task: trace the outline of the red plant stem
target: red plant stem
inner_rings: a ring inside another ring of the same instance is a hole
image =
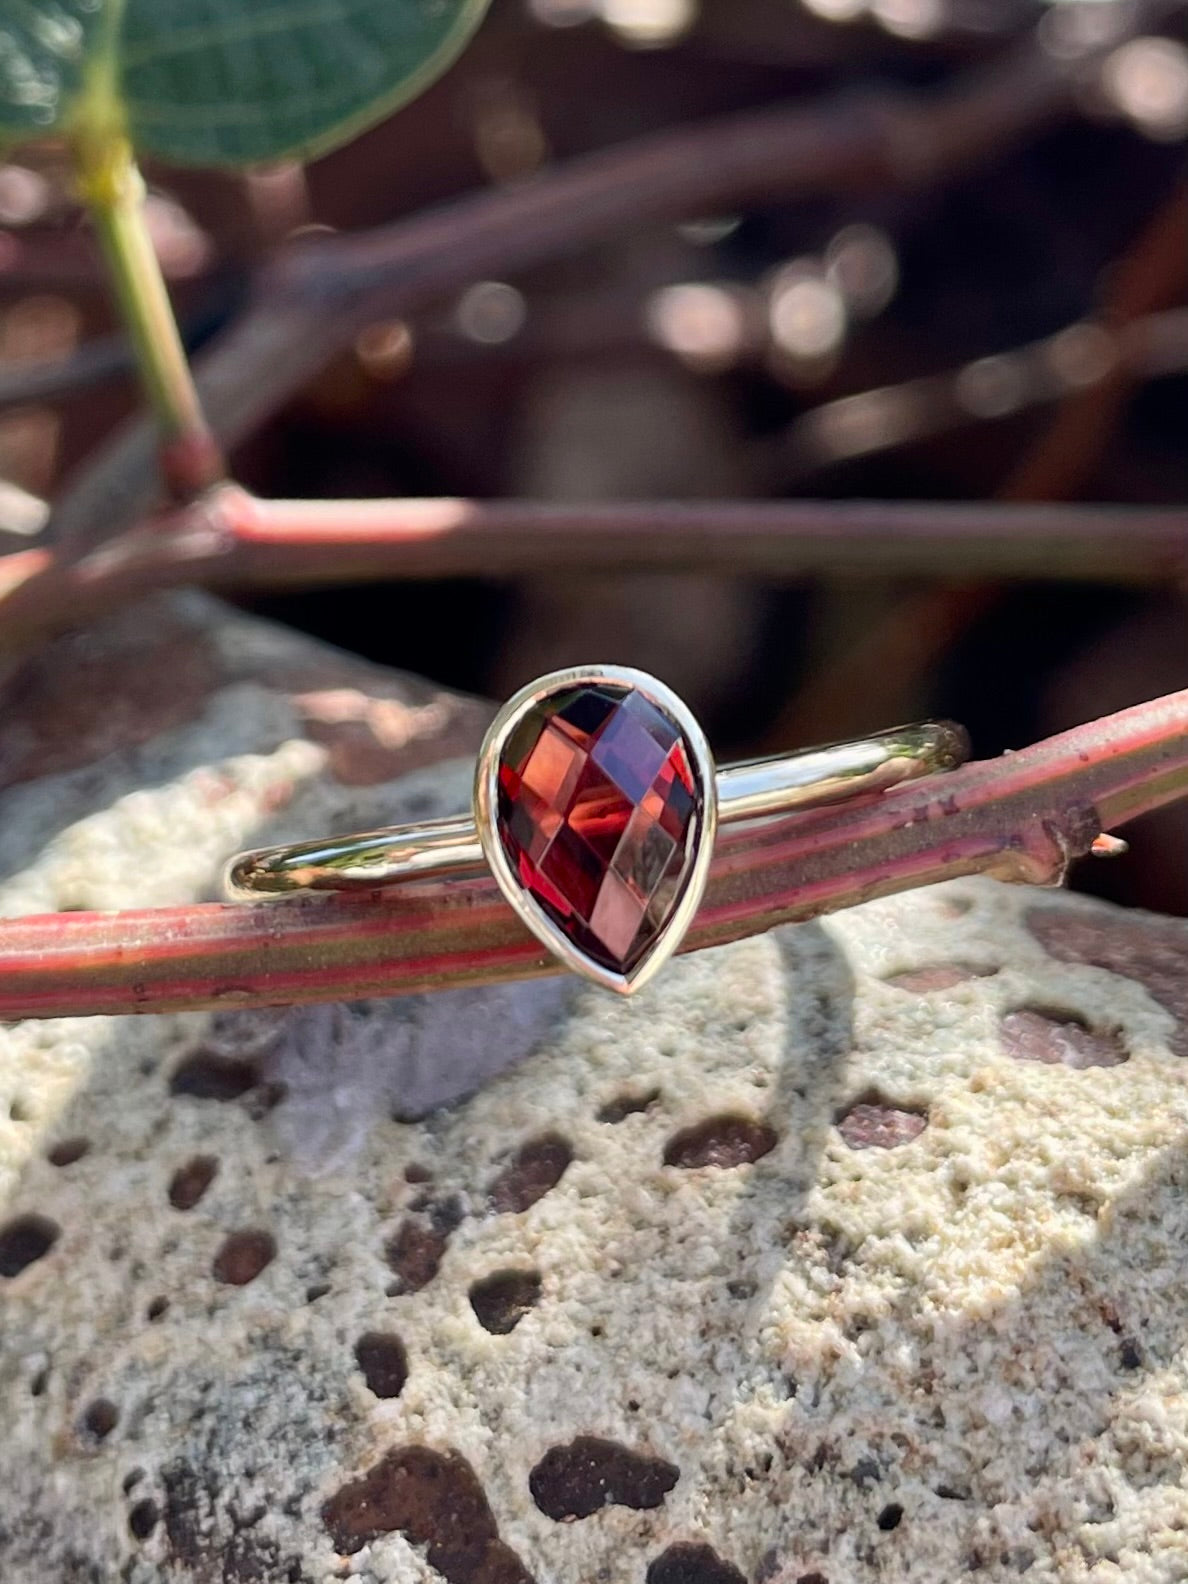
[[[712,569],[775,578],[884,575],[1042,577],[1140,585],[1181,581],[1188,566],[1188,508],[853,502],[633,502],[560,505],[527,501],[478,502],[459,499],[264,502],[231,485],[72,561],[68,552],[38,546],[0,558],[0,651],[18,649],[54,630],[80,624],[139,594],[185,584],[231,589],[323,586],[372,580],[484,575],[502,577],[560,568],[646,570],[679,568]]]
[[[928,96],[846,94],[807,108],[783,106],[663,132],[571,161],[520,184],[461,198],[422,215],[362,235],[303,242],[262,273],[254,306],[198,360],[198,389],[220,440],[227,447],[242,439],[317,373],[333,353],[373,320],[410,313],[487,275],[512,273],[555,260],[627,229],[707,213],[755,200],[921,186],[941,181],[1067,111],[1075,104],[1076,79],[1087,63],[1063,63],[1029,42],[988,69],[971,71],[942,93]],[[152,502],[153,434],[138,422],[121,432],[90,461],[54,514],[60,541],[92,545],[142,517]]]
[[[970,573],[991,568],[1017,577],[1042,576],[1128,583],[1164,582],[1188,570],[1188,508],[1062,507],[832,501],[555,503],[433,499],[416,501],[258,502],[236,523],[233,575],[257,583],[488,574],[501,576],[564,567],[640,570],[682,567],[784,576]]]
[[[1188,690],[1105,718],[1000,759],[972,764],[942,778],[913,783],[872,799],[728,831],[719,839],[706,900],[687,938],[686,950],[716,945],[902,890],[976,872],[1037,884],[1059,883],[1071,859],[1088,853],[1102,830],[1188,795]],[[0,1019],[290,1004],[440,990],[558,971],[487,878],[354,896],[328,894],[249,906],[205,904],[111,914],[65,914],[0,922]]]

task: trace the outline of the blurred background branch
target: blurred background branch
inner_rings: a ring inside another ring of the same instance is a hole
[[[704,126],[664,132],[633,147],[588,155],[570,165],[366,235],[309,242],[264,271],[248,312],[198,364],[199,387],[223,444],[239,442],[378,316],[404,315],[490,273],[515,273],[563,257],[631,228],[755,201],[788,200],[828,191],[867,192],[888,184],[909,189],[942,180],[1074,106],[1080,59],[1074,66],[1030,43],[932,95],[844,94],[814,109],[777,108]],[[151,435],[136,425],[91,462],[54,512],[57,537],[88,542],[127,523],[152,502]]]
[[[329,588],[378,580],[466,577],[479,565],[492,578],[522,577],[562,569],[620,572],[688,570],[745,573],[768,579],[926,577],[953,572],[1141,586],[1181,583],[1188,572],[1188,508],[805,501],[774,503],[601,502],[587,505],[453,499],[265,502],[229,485],[77,557],[38,546],[0,558],[0,650],[18,651],[152,591],[194,585],[240,593],[294,587]],[[14,523],[31,507],[13,497],[10,504]]]

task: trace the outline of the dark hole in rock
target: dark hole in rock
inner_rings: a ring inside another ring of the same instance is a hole
[[[680,1477],[680,1468],[660,1458],[634,1452],[618,1442],[584,1435],[565,1445],[553,1446],[533,1469],[528,1482],[538,1509],[556,1521],[585,1518],[608,1505],[620,1505],[643,1511],[659,1506]]]
[[[217,1174],[219,1163],[216,1157],[202,1155],[191,1158],[175,1171],[169,1187],[168,1196],[171,1207],[180,1211],[187,1211],[195,1207],[203,1197]]]
[[[451,1584],[534,1584],[530,1575],[516,1556],[500,1539],[486,1495],[469,1463],[453,1449],[443,1453],[422,1445],[394,1449],[364,1475],[342,1487],[322,1508],[322,1517],[338,1552],[352,1555],[383,1534],[400,1531],[414,1545],[426,1547],[426,1561]]]
[[[687,1168],[715,1167],[730,1168],[752,1163],[771,1151],[778,1141],[778,1133],[769,1125],[739,1114],[721,1114],[674,1133],[666,1145],[663,1158],[666,1165]]]
[[[1134,1338],[1127,1338],[1122,1341],[1119,1351],[1119,1362],[1122,1369],[1131,1371],[1141,1368],[1143,1363],[1143,1353],[1140,1345]]]
[[[132,1468],[122,1481],[122,1488],[125,1494],[129,1494],[145,1478],[145,1471],[141,1468]]]
[[[10,1103],[9,1112],[9,1119],[15,1123],[27,1123],[33,1119],[33,1111],[27,1102],[21,1098],[17,1098]]]
[[[883,1508],[877,1517],[877,1525],[880,1530],[886,1532],[892,1531],[898,1527],[904,1515],[904,1508],[899,1503],[890,1503]]]
[[[744,1576],[736,1567],[725,1561],[708,1545],[695,1543],[677,1543],[670,1546],[648,1566],[645,1584],[747,1584]]]
[[[943,1484],[936,1487],[935,1493],[940,1499],[956,1501],[967,1501],[971,1499],[971,1491],[967,1488]]]
[[[116,1404],[105,1398],[97,1398],[87,1405],[81,1417],[80,1426],[85,1435],[95,1442],[100,1442],[106,1439],[115,1428],[119,1419],[119,1410]]]
[[[30,1213],[13,1218],[0,1227],[0,1277],[13,1278],[46,1255],[59,1237],[61,1229],[55,1222],[41,1215]]]
[[[276,1256],[276,1244],[272,1234],[262,1229],[246,1229],[229,1234],[215,1256],[212,1268],[215,1279],[221,1283],[236,1286],[244,1286],[254,1281]]]
[[[601,1107],[596,1115],[600,1122],[611,1124],[619,1124],[631,1115],[646,1112],[660,1099],[661,1092],[659,1088],[652,1088],[638,1093],[624,1092],[616,1096]]]
[[[844,1142],[853,1150],[873,1148],[890,1149],[910,1143],[925,1130],[928,1120],[927,1112],[893,1105],[877,1096],[868,1096],[856,1101],[837,1119],[838,1130]]]
[[[312,1304],[330,1293],[331,1287],[329,1283],[323,1282],[310,1285],[305,1291],[305,1299],[308,1304]]]
[[[132,1536],[140,1542],[149,1538],[157,1527],[160,1515],[157,1503],[150,1497],[136,1503],[129,1512],[128,1525]]]
[[[49,1368],[41,1368],[34,1377],[30,1385],[30,1394],[34,1397],[43,1396],[48,1386],[49,1378]]]
[[[799,1575],[795,1584],[830,1584],[826,1576],[818,1571]]]
[[[72,1165],[86,1155],[91,1147],[90,1140],[81,1136],[75,1136],[60,1141],[52,1146],[47,1153],[47,1158],[53,1166],[63,1168]]]
[[[924,994],[953,987],[961,983],[988,976],[986,971],[955,963],[942,963],[907,971],[889,976],[884,982],[894,988],[917,994]]]
[[[153,1323],[163,1317],[169,1308],[169,1299],[162,1295],[151,1300],[146,1310],[146,1318]]]
[[[406,1350],[400,1338],[391,1333],[367,1332],[356,1341],[354,1352],[356,1361],[370,1390],[377,1398],[390,1399],[399,1396],[407,1380],[408,1367]]]
[[[490,1202],[496,1211],[518,1213],[526,1210],[557,1185],[573,1159],[572,1149],[568,1141],[557,1133],[547,1133],[525,1143],[495,1179],[490,1188]]]
[[[1188,934],[1181,920],[1156,920],[1129,914],[1111,914],[1104,920],[1071,917],[1067,912],[1036,908],[1027,915],[1028,926],[1042,946],[1059,961],[1088,964],[1120,975],[1142,985],[1178,1021],[1169,1041],[1171,1048],[1178,1056],[1188,1056]]]
[[[225,1102],[237,1099],[256,1086],[260,1080],[259,1070],[254,1063],[201,1048],[185,1059],[174,1072],[170,1081],[171,1094]]]
[[[384,1248],[386,1262],[400,1280],[394,1291],[390,1285],[388,1292],[390,1296],[419,1291],[429,1283],[437,1273],[448,1242],[448,1233],[411,1217],[406,1217]]]
[[[470,1304],[479,1322],[488,1332],[499,1335],[509,1334],[520,1321],[540,1300],[542,1283],[539,1273],[531,1270],[505,1270],[496,1272],[473,1284],[469,1293]]]
[[[1003,1016],[1000,1029],[1002,1047],[1006,1054],[1018,1060],[1065,1066],[1080,1070],[1092,1067],[1113,1067],[1128,1061],[1128,1054],[1117,1033],[1092,1030],[1077,1014],[1045,1008],[1024,1008]]]
[[[410,1184],[423,1184],[432,1181],[432,1173],[428,1167],[415,1162],[409,1164],[404,1171],[405,1181]]]

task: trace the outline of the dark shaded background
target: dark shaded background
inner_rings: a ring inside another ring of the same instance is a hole
[[[1116,322],[1183,305],[1187,280],[1188,31],[1175,11],[1158,33],[1172,44],[1085,83],[1082,113],[939,189],[764,206],[682,227],[650,227],[558,266],[476,289],[409,324],[376,324],[235,459],[243,482],[269,495],[518,494],[545,498],[857,496],[896,499],[1038,498],[1177,503],[1186,497],[1186,373],[1173,370],[1124,390],[1093,377],[1101,335],[1066,336],[1053,354],[1066,375],[1042,401],[1026,365],[982,362],[1095,318]],[[1179,587],[1147,594],[1067,583],[999,587],[877,580],[787,586],[705,576],[548,576],[528,585],[501,580],[494,565],[468,581],[350,589],[257,601],[257,608],[376,659],[497,696],[544,669],[576,660],[639,663],[659,672],[700,710],[721,755],[766,751],[940,711],[967,722],[981,757],[1188,682],[1188,646]],[[255,262],[301,227],[366,228],[488,183],[516,180],[556,159],[720,112],[889,87],[924,91],[1002,51],[1051,12],[1118,12],[1113,4],[1049,7],[1026,0],[873,0],[873,13],[841,24],[794,0],[686,0],[682,31],[677,0],[602,0],[602,14],[577,21],[583,0],[500,0],[461,63],[419,101],[347,148],[310,166],[230,177],[156,170],[153,221],[191,343],[200,345],[243,301]],[[0,250],[0,359],[57,357],[112,328],[98,268],[53,152],[0,173],[0,216],[24,242],[18,267]],[[957,420],[942,433],[841,462],[808,443],[802,416],[843,396],[961,369]],[[45,495],[133,404],[132,385],[120,376],[57,407],[0,414],[0,475]],[[1141,905],[1188,913],[1188,822],[1174,811],[1135,828],[1130,858],[1081,870],[1078,883]],[[637,30],[650,20],[660,33],[646,48]]]

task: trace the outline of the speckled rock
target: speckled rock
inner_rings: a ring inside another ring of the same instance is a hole
[[[6,1584],[321,1584],[347,1578],[395,1584],[862,1584],[891,1580],[1178,1581],[1188,1576],[1188,1067],[1188,928],[1058,896],[964,881],[678,962],[631,1003],[563,985],[292,1012],[34,1023],[0,1029],[0,1576]],[[10,713],[0,814],[0,908],[113,905],[208,894],[219,862],[236,844],[458,805],[482,711],[192,600],[153,609],[49,654]],[[69,670],[85,662],[94,680],[135,678],[138,702],[98,721],[79,709]],[[173,675],[151,661],[158,644],[172,645]]]

